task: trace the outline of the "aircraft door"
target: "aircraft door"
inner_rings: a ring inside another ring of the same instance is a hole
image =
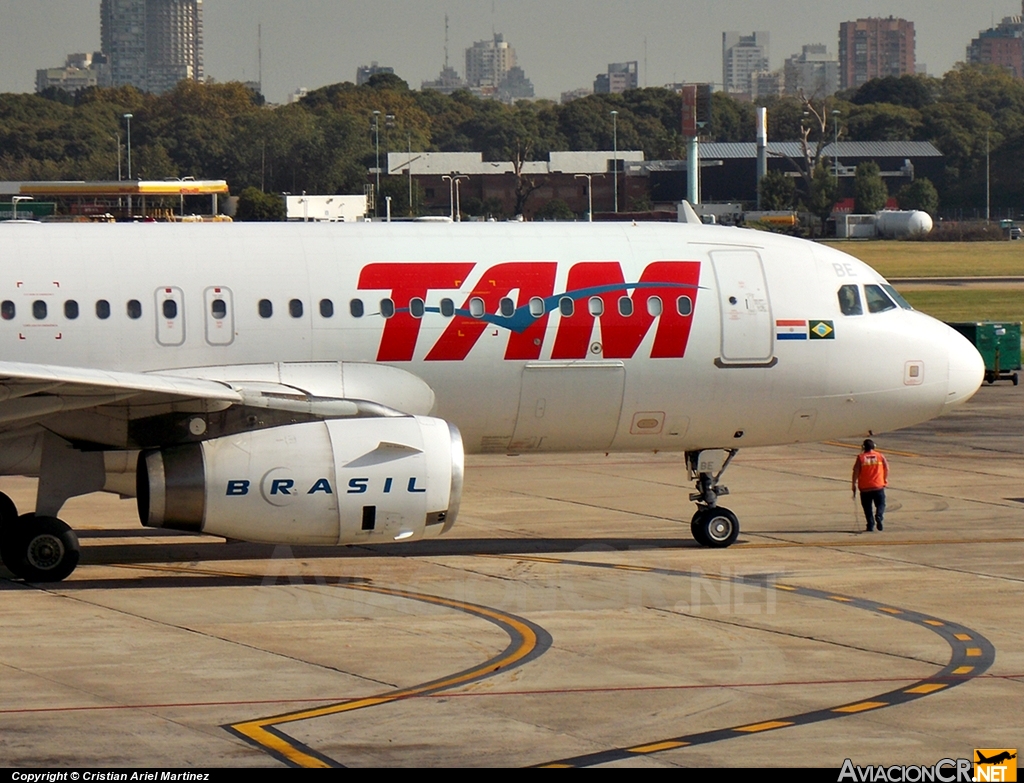
[[[211,345],[230,345],[234,339],[233,303],[232,292],[226,287],[210,287],[205,290],[204,294],[205,316],[205,333],[206,341]]]
[[[183,307],[183,294],[180,288],[174,287],[159,288],[155,293],[156,301],[157,339],[160,344],[166,346],[178,346],[184,343],[185,331]]]
[[[760,254],[752,250],[724,250],[711,252],[719,294],[721,318],[721,357],[715,362],[720,366],[772,366],[775,362],[773,356],[774,338],[770,299]]]
[[[525,365],[522,377],[520,405],[510,451],[602,450],[609,447],[615,437],[622,407],[626,371],[622,362],[587,361],[583,362],[550,362]]]

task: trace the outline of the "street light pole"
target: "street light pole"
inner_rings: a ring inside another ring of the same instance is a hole
[[[990,137],[990,131],[986,130],[986,221],[990,221]]]
[[[617,135],[617,121],[618,111],[613,109],[610,113],[613,120],[613,180],[614,210],[617,214],[619,210],[617,182],[618,178]]]
[[[833,151],[834,173],[834,179],[838,185],[838,120],[841,113],[839,110],[832,110],[832,115],[834,123],[834,140]]]
[[[592,188],[592,174],[576,174],[574,178],[585,178],[588,183],[587,187],[588,199],[588,222],[592,222],[593,209]]]
[[[12,196],[12,221],[17,220],[17,204],[22,201],[33,201],[35,197],[27,196]]]
[[[442,180],[448,180],[450,188],[450,217],[454,222],[454,179],[452,175],[442,175]]]
[[[134,116],[130,113],[125,113],[122,117],[126,120],[127,126],[127,159],[128,179],[132,181],[132,166],[131,143],[131,120]],[[128,200],[128,204],[129,218],[131,218],[132,206],[132,198],[129,193]]]
[[[460,180],[469,178],[468,175],[459,175],[454,178],[455,192],[455,222],[461,222],[460,190]]]
[[[413,198],[413,183],[411,167],[412,158],[411,153],[411,132],[409,132],[407,137],[408,145],[408,155],[407,159],[408,175],[408,211],[410,217],[414,215]]]
[[[376,159],[376,187],[374,195],[374,204],[375,216],[379,216],[380,173],[379,136],[379,119],[381,112],[378,110],[373,110],[375,139]]]

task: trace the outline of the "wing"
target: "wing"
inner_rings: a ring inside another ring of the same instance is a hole
[[[327,418],[382,416],[428,413],[434,403],[434,394],[422,380],[404,371],[377,365],[347,365],[336,363],[254,365],[177,370],[160,373],[123,372],[0,361],[0,431],[17,431],[40,426],[81,447],[132,449],[152,447],[228,435],[235,432]]]

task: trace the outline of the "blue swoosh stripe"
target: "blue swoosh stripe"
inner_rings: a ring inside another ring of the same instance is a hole
[[[613,284],[574,290],[544,298],[544,313],[537,317],[530,313],[529,304],[518,307],[511,316],[487,313],[479,317],[473,316],[468,309],[458,308],[453,314],[480,321],[521,334],[543,316],[558,310],[561,299],[570,298],[575,301],[606,293],[633,289],[670,288],[702,290],[702,286],[691,284],[657,282]],[[425,312],[440,314],[440,308],[426,307]],[[408,313],[410,308],[398,308],[395,313]]]

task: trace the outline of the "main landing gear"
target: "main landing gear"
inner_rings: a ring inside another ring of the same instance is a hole
[[[691,521],[691,532],[695,540],[704,547],[725,548],[734,543],[739,535],[739,521],[735,514],[726,508],[718,506],[718,497],[729,494],[728,488],[720,485],[719,481],[738,450],[707,450],[699,452],[687,452],[686,457],[690,480],[695,480],[697,491],[690,494],[690,500],[697,502],[698,507]]]
[[[7,569],[24,580],[34,582],[55,582],[63,580],[73,572],[79,561],[80,553],[78,540],[73,530],[61,520],[54,517],[25,514],[19,516],[15,504],[6,494],[0,493],[0,558]]]

